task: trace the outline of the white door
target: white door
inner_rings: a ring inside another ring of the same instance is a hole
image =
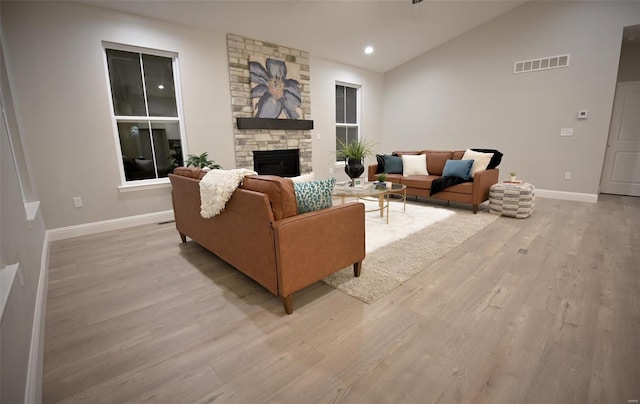
[[[600,192],[605,193],[635,196],[640,196],[640,82],[630,82],[626,83],[619,83],[616,88],[612,117],[600,186]]]

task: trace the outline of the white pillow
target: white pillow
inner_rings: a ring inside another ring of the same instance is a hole
[[[414,175],[428,175],[426,159],[426,154],[422,154],[418,155],[402,155],[403,171],[403,177]]]
[[[314,172],[310,172],[310,173],[300,175],[300,176],[289,178],[295,183],[308,182],[313,181],[315,180],[315,176]]]
[[[487,168],[493,156],[493,153],[487,153],[477,152],[467,148],[461,160],[474,160],[470,173],[471,178],[473,178],[476,172],[484,170]]]

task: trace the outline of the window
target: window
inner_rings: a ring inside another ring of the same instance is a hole
[[[359,115],[358,111],[359,95],[359,87],[342,84],[336,84],[336,152],[340,142],[347,144],[359,138]],[[336,161],[342,161],[340,158]]]
[[[164,52],[143,51],[130,47],[105,44],[105,50],[115,125],[117,129],[117,139],[119,143],[124,181],[154,180],[166,177],[175,167],[183,165],[183,154],[179,100],[176,82],[177,55]]]

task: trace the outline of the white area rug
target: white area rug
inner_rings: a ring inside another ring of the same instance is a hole
[[[406,204],[406,211],[403,211],[403,202],[391,200],[389,208],[390,212],[389,221],[387,225],[387,212],[385,208],[384,213],[384,217],[380,217],[379,212],[365,212],[366,243],[366,249],[367,255],[372,252],[391,243],[402,239],[435,223],[445,219],[456,214],[453,210],[425,205],[420,205],[410,202]],[[372,210],[378,208],[378,202],[360,201],[366,204],[365,210]]]
[[[363,262],[362,275],[358,278],[353,277],[353,268],[349,267],[331,275],[323,280],[327,284],[366,303],[372,303],[428,267],[434,262],[496,220],[499,216],[483,210],[474,215],[469,207],[451,208],[436,207],[423,202],[407,202],[406,212],[402,212],[402,202],[391,200],[389,224],[375,212],[366,212],[366,244],[367,256]],[[377,203],[373,204],[366,202],[367,210],[374,209]]]

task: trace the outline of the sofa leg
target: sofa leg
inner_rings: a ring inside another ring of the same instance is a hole
[[[285,310],[287,314],[292,314],[293,310],[293,305],[292,296],[290,295],[285,297],[281,296],[281,300],[283,304]]]
[[[478,210],[478,206],[480,205],[475,204],[471,205],[473,206],[473,213],[476,214],[477,214]]]
[[[360,277],[361,273],[362,265],[362,261],[360,261],[353,264],[354,274],[355,277]]]
[[[182,241],[184,243],[186,243],[187,239],[186,241],[186,235],[181,233],[179,233]]]

